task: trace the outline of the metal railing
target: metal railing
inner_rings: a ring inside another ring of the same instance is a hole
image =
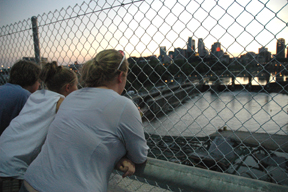
[[[232,1],[211,0],[201,1],[162,1],[158,0],[142,1],[90,1],[33,17],[34,25],[28,20],[0,27],[0,66],[1,74],[0,84],[4,84],[7,80],[10,68],[17,59],[31,59],[38,62],[55,60],[75,71],[80,77],[82,64],[92,58],[101,50],[110,48],[124,50],[129,56],[128,60],[130,64],[128,79],[124,95],[132,99],[142,112],[144,129],[150,149],[148,157],[209,170],[212,175],[214,171],[288,186],[288,137],[287,114],[288,110],[287,95],[287,67],[288,62],[284,37],[288,36],[287,17],[288,2],[284,0],[276,1]],[[148,182],[149,178],[134,177],[132,181],[127,181],[126,188],[132,185],[135,179],[141,181],[141,186]],[[155,191],[161,184],[155,184],[148,191]],[[135,187],[131,191],[142,191],[141,187]],[[166,190],[173,190],[167,183]],[[39,36],[39,42],[34,40]]]

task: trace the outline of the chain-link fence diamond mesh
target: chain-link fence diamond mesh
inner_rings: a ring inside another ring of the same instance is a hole
[[[40,61],[55,61],[73,70],[81,77],[81,66],[102,50],[111,48],[125,51],[130,65],[128,79],[124,95],[132,99],[141,111],[145,133],[150,148],[149,157],[167,161],[274,183],[281,185],[288,185],[288,136],[287,115],[288,111],[287,82],[287,70],[288,62],[285,39],[288,35],[288,2],[284,0],[252,0],[248,1],[226,0],[170,1],[152,0],[146,1],[93,0],[84,2],[80,5],[71,6],[37,16],[39,33]],[[35,59],[31,21],[29,19],[0,28],[0,38],[1,46],[0,53],[1,85],[8,81],[10,68],[17,59]],[[127,191],[150,191],[161,190],[157,183],[145,187],[147,180],[133,176],[133,180],[113,180],[114,185],[124,186]],[[164,190],[172,190],[168,183]]]

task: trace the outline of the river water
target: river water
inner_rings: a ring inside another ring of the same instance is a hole
[[[288,135],[288,96],[284,94],[274,93],[259,93],[244,91],[235,91],[233,92],[229,92],[213,93],[209,92],[201,93],[187,101],[181,106],[176,108],[168,114],[161,117],[150,122],[146,120],[143,124],[146,132],[159,135],[170,135],[195,136],[199,137],[203,136],[207,136],[213,133],[219,129],[225,127],[229,130],[232,130],[263,133]]]

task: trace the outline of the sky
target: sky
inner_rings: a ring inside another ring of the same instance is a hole
[[[178,47],[186,49],[188,37],[192,37],[196,43],[196,52],[199,37],[204,39],[205,47],[209,50],[214,42],[221,41],[221,48],[232,57],[237,57],[250,51],[258,53],[258,49],[264,45],[274,55],[276,51],[276,42],[278,38],[285,38],[288,43],[288,0],[282,0],[185,0],[147,0],[143,1],[135,0],[132,4],[130,0],[107,0],[87,1],[83,4],[83,0],[48,0],[44,1],[28,0],[0,0],[0,29],[3,25],[1,35],[7,37],[6,43],[9,51],[0,49],[0,62],[3,63],[3,54],[6,61],[13,57],[33,56],[33,50],[25,48],[25,45],[33,46],[29,40],[30,32],[25,32],[30,25],[30,16],[38,16],[38,21],[42,56],[63,63],[84,62],[88,60],[101,50],[109,48],[122,49],[130,56],[138,56],[159,55],[159,46],[166,46],[167,53]],[[25,31],[18,35],[6,36],[16,30]],[[15,49],[19,51],[19,55],[15,55]],[[20,41],[23,46],[16,45]],[[121,2],[126,5],[121,6]],[[16,42],[16,38],[21,39]]]
[[[0,0],[0,27],[4,25],[8,25],[17,22],[22,21],[25,19],[29,19],[33,16],[41,15],[44,13],[52,12],[56,10],[56,9],[59,10],[63,8],[67,8],[69,6],[74,6],[77,2],[78,6],[82,4],[84,0]]]

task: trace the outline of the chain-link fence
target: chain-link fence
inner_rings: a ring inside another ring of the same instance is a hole
[[[144,128],[150,149],[149,153],[150,157],[176,163],[270,182],[282,185],[288,185],[288,130],[287,121],[288,105],[287,88],[288,62],[285,39],[288,35],[288,2],[284,0],[238,0],[173,1],[155,0],[143,1],[91,0],[78,5],[72,6],[37,16],[40,51],[38,56],[40,61],[56,61],[81,75],[82,64],[92,58],[101,50],[111,48],[125,51],[129,56],[130,67],[125,95],[133,100],[142,112]],[[35,59],[34,45],[31,20],[29,19],[0,28],[0,37],[1,47],[0,51],[1,85],[7,81],[11,65],[18,59]],[[117,179],[117,174],[111,180],[114,187],[120,185],[131,191],[155,191],[164,186],[156,183],[152,184],[145,179],[138,178],[123,180]],[[175,190],[166,185],[166,190]]]

